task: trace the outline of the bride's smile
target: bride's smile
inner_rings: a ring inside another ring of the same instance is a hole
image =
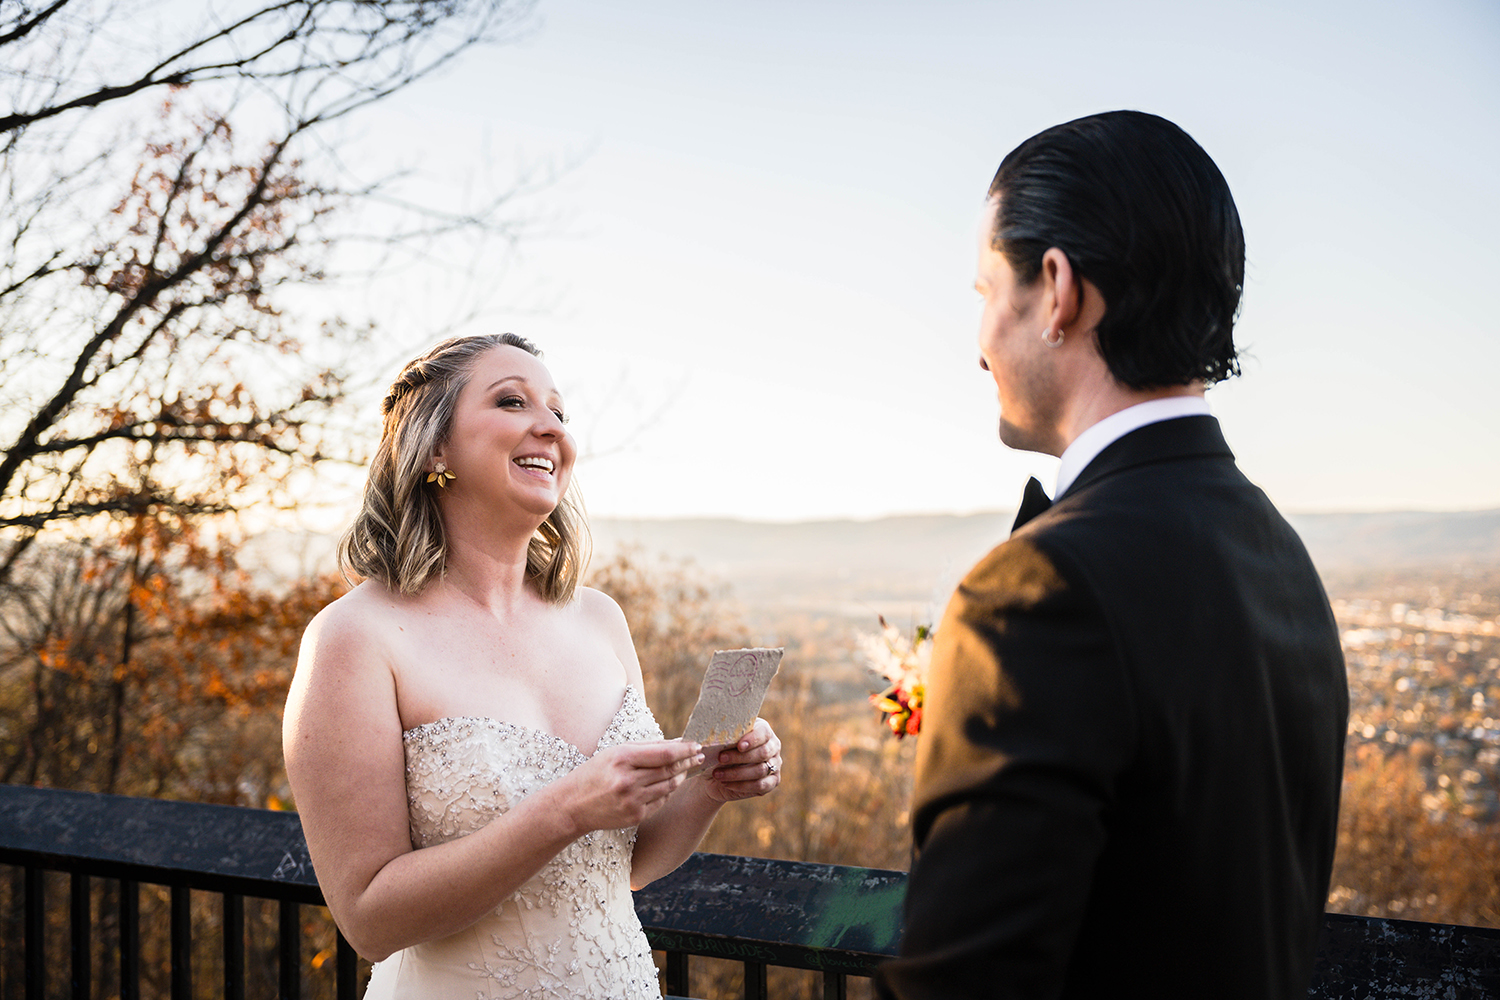
[[[539,470],[550,476],[554,470],[554,464],[552,460],[543,456],[524,456],[513,460],[524,468]]]

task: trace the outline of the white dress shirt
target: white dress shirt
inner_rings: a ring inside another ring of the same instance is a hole
[[[1175,418],[1196,415],[1212,415],[1205,397],[1194,395],[1185,395],[1151,400],[1128,407],[1100,420],[1083,431],[1065,450],[1061,456],[1056,484],[1052,494],[1054,500],[1061,496],[1072,484],[1084,468],[1107,446],[1132,431],[1149,424]]]

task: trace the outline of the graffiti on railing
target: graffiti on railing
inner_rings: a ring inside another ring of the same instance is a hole
[[[283,853],[283,858],[272,873],[272,877],[279,880],[284,880],[302,877],[306,872],[308,863],[295,857],[288,851]]]
[[[773,949],[749,942],[724,941],[691,935],[682,935],[653,930],[649,935],[653,949],[684,952],[700,955],[733,959],[743,961],[774,962],[778,954]]]

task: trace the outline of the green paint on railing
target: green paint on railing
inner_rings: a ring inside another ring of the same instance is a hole
[[[840,873],[838,884],[820,904],[816,917],[809,929],[809,943],[816,947],[830,948],[851,947],[874,950],[893,949],[899,937],[903,908],[904,886],[900,884],[869,885],[862,870],[850,869]],[[858,932],[860,941],[845,944],[852,932]]]

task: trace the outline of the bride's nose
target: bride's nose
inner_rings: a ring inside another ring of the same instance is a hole
[[[567,433],[566,427],[562,419],[555,413],[550,410],[546,410],[544,415],[533,425],[532,432],[538,436],[555,439],[564,437]]]

